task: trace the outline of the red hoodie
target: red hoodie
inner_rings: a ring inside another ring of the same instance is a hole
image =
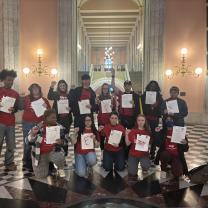
[[[37,117],[34,111],[31,106],[31,102],[29,96],[30,95],[26,96],[25,95],[24,102],[24,106],[23,119],[22,117],[23,121],[30,122],[38,123],[42,121],[43,121],[43,116],[39,117]],[[48,109],[49,107],[50,109],[50,105],[47,99],[43,97],[42,98],[46,104]],[[38,97],[37,101],[39,99]]]

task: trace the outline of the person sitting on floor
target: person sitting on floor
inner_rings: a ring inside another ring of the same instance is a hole
[[[187,137],[183,140],[181,144],[171,142],[171,139],[173,130],[174,122],[172,117],[168,116],[165,120],[165,125],[163,130],[159,127],[156,128],[156,139],[161,141],[160,142],[160,146],[155,160],[155,164],[158,165],[160,160],[161,164],[161,169],[162,173],[161,174],[162,178],[166,178],[166,173],[168,170],[168,165],[172,166],[171,167],[171,171],[173,175],[176,179],[183,175],[188,175],[188,170],[186,161],[184,156],[184,152],[187,152],[189,148],[188,141]]]
[[[32,163],[35,176],[39,178],[45,178],[48,176],[49,170],[49,165],[51,161],[57,168],[58,175],[61,177],[65,177],[64,169],[64,163],[65,159],[64,155],[64,151],[62,148],[62,144],[63,146],[65,136],[61,127],[62,126],[55,131],[60,131],[59,136],[60,134],[60,138],[54,138],[56,142],[46,140],[53,137],[46,131],[51,127],[60,126],[55,122],[57,121],[56,114],[55,110],[51,109],[53,110],[46,110],[44,113],[44,122],[32,128],[33,129],[29,132],[28,139],[28,140],[32,146]],[[53,134],[52,131],[51,134]]]
[[[83,177],[88,177],[90,172],[91,167],[92,167],[96,164],[97,160],[95,150],[94,148],[99,146],[99,137],[98,132],[95,126],[92,118],[91,115],[86,115],[84,119],[84,122],[80,125],[80,129],[78,127],[74,129],[74,133],[71,137],[72,144],[76,145],[75,146],[75,171],[78,176]]]

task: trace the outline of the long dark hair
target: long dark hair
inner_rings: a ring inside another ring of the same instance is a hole
[[[60,89],[59,85],[63,83],[64,84],[66,85],[66,94],[68,91],[68,85],[65,80],[59,80],[58,84],[57,85],[57,92],[61,93],[59,92],[61,92]]]
[[[81,134],[83,134],[85,129],[85,120],[88,116],[92,121],[92,126],[91,124],[92,133],[97,136],[98,132],[96,127],[94,123],[94,121],[92,115],[88,114],[86,115],[85,115],[81,123],[80,123],[78,136],[81,137]]]
[[[101,93],[99,97],[100,100],[107,99],[105,98],[110,98],[111,97],[110,94],[110,87],[108,83],[104,83],[101,87]],[[104,95],[103,92],[103,88],[104,86],[108,86],[108,91],[107,95]]]
[[[136,119],[135,125],[134,128],[137,129],[138,129],[137,119],[140,117],[141,117],[145,118],[145,120],[144,129],[149,132],[150,132],[150,128],[148,122],[145,116],[141,114],[139,114]]]
[[[160,93],[161,91],[161,90],[157,81],[153,80],[151,80],[147,85],[145,89],[145,91],[149,91],[150,89],[151,84],[155,83],[154,84],[156,85],[155,90],[156,92]]]
[[[35,100],[32,93],[33,88],[36,87],[39,89],[40,97],[42,97],[42,90],[39,84],[35,83],[34,83],[30,85],[28,89],[30,93],[29,95],[30,101],[34,101]]]

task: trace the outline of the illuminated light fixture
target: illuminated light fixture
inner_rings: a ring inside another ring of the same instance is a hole
[[[80,44],[78,44],[78,49],[81,50],[82,48]]]
[[[181,56],[181,61],[180,65],[179,65],[174,68],[176,68],[175,70],[169,69],[168,68],[165,72],[165,76],[166,75],[168,79],[170,79],[179,74],[180,74],[184,77],[186,75],[193,75],[194,77],[198,77],[203,73],[203,69],[200,67],[195,68],[195,70],[191,69],[191,65],[187,63],[187,58],[188,50],[187,48],[183,48],[180,50]]]
[[[30,68],[26,67],[24,68],[23,69],[23,73],[27,76],[30,72]]]
[[[53,75],[53,76],[57,75],[58,72],[57,69],[52,68],[51,70],[51,74],[48,73],[48,66],[43,66],[42,57],[43,53],[43,49],[38,48],[36,52],[38,60],[37,63],[37,65],[32,65],[31,69],[28,67],[23,68],[23,72],[27,77],[30,73],[34,74],[38,74],[39,76],[44,75]],[[55,70],[57,71],[55,73]]]
[[[58,72],[59,71],[55,68],[52,68],[51,70],[51,74],[54,76],[56,76]]]

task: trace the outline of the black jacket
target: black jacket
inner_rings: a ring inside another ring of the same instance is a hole
[[[53,90],[53,88],[50,88],[48,94],[47,98],[54,101],[53,104],[52,108],[55,109],[55,110],[57,114],[57,121],[68,130],[69,130],[70,126],[72,122],[72,115],[71,110],[68,115],[69,116],[64,117],[64,118],[59,115],[58,112],[57,101],[60,100],[60,93],[56,91]],[[69,107],[71,107],[70,103],[70,99],[69,102]],[[68,95],[67,96],[68,98]]]
[[[81,95],[83,87],[78,87],[74,89],[69,93],[70,106],[72,110],[73,115],[76,116],[80,116],[79,104],[78,103],[80,100]],[[90,94],[91,94],[90,99],[90,105],[92,106],[91,113],[95,112],[96,110],[96,106],[95,102],[96,96],[95,92],[91,89],[93,88],[89,88]]]
[[[158,92],[157,91],[156,100],[156,104],[152,105],[148,104],[145,104],[146,97],[146,93],[145,91],[142,95],[142,102],[143,112],[145,116],[149,115],[150,116],[158,117],[158,119],[161,115],[161,104],[163,103],[163,99],[161,94]]]
[[[160,155],[164,150],[165,152],[165,144],[166,134],[166,130],[164,129],[159,132],[156,132],[155,135],[155,139],[161,142],[157,142],[160,143],[159,149],[156,156],[154,163],[157,165],[159,165]],[[186,175],[188,175],[188,169],[184,154],[184,152],[187,152],[189,148],[188,141],[188,140],[189,139],[185,138],[187,142],[186,144],[176,144],[178,145],[179,157],[182,163],[183,169],[183,173]]]
[[[177,98],[178,107],[179,109],[179,113],[175,113],[173,117],[174,125],[179,126],[184,126],[185,124],[184,119],[188,114],[188,109],[187,105],[185,101],[179,98]],[[167,110],[166,103],[166,102],[171,100],[171,98],[170,98],[166,100],[162,103],[161,108],[161,115],[165,116],[164,111],[166,108]]]

